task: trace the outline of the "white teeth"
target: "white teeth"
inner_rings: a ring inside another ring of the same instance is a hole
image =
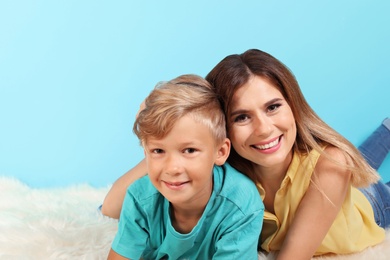
[[[257,148],[262,150],[271,148],[275,146],[279,143],[279,138],[274,141],[264,145],[260,145],[254,146]]]

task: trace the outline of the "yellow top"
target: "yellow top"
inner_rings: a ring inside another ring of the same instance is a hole
[[[345,200],[339,213],[324,239],[314,255],[320,255],[330,253],[343,254],[347,254],[361,251],[370,246],[378,244],[384,240],[385,234],[384,229],[378,226],[375,221],[373,211],[369,202],[363,194],[357,189],[351,186],[348,191]],[[302,156],[295,153],[285,177],[278,192],[276,193],[274,205],[275,215],[265,210],[263,227],[261,235],[261,247],[267,251],[276,251],[280,250],[289,227],[293,220],[296,211],[310,183],[311,176],[320,155],[317,151],[313,150],[307,155]],[[257,185],[263,200],[266,195],[264,189],[259,182]]]

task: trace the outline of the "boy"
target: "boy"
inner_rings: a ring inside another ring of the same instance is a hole
[[[135,182],[128,188],[123,205],[117,234],[107,259],[257,259],[257,247],[263,219],[264,207],[254,183],[225,162],[230,152],[230,140],[226,138],[225,119],[218,100],[209,83],[201,77],[193,75],[185,75],[156,86],[145,101],[145,107],[138,115],[133,128],[143,147],[147,166],[148,174]]]

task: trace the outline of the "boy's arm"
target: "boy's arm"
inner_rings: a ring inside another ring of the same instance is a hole
[[[143,160],[115,181],[105,198],[101,210],[103,215],[105,215],[109,217],[118,219],[121,211],[124,198],[128,187],[136,180],[146,175],[147,170],[145,160],[144,158]]]
[[[111,250],[109,255],[109,259],[127,259],[140,259],[146,247],[150,232],[149,228],[148,228],[146,212],[140,203],[136,200],[134,196],[138,196],[140,192],[142,192],[145,185],[141,184],[137,187],[138,183],[136,183],[126,191],[125,196],[118,226],[117,232],[111,245]],[[120,256],[124,257],[126,258],[120,258]]]
[[[219,240],[216,245],[217,250],[213,257],[214,260],[235,259],[239,259],[258,260],[258,244],[263,222],[264,213],[264,209],[260,209],[246,216],[241,217],[230,226],[224,233]],[[263,202],[259,201],[257,203],[261,204]]]
[[[108,255],[107,260],[126,260],[129,258],[126,258],[120,255],[113,250],[111,248],[110,251]]]

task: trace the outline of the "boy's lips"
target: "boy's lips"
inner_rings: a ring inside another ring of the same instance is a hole
[[[169,188],[175,190],[181,189],[186,184],[190,182],[188,181],[174,182],[164,181],[162,182]]]

